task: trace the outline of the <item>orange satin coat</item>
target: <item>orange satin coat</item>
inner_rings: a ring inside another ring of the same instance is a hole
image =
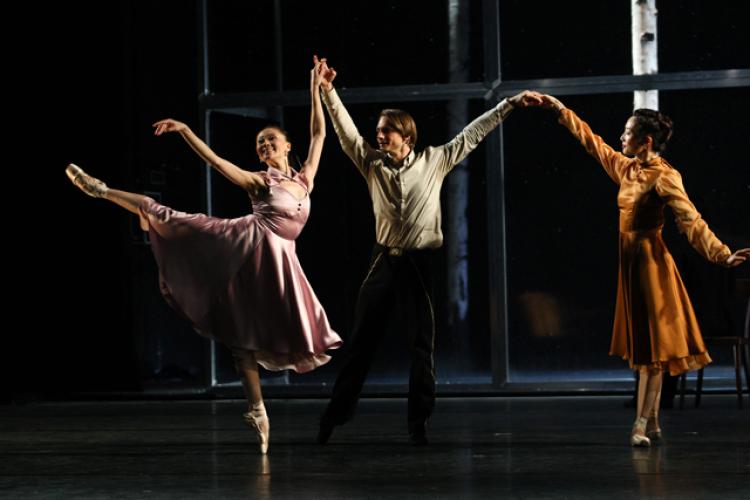
[[[631,367],[660,367],[675,375],[703,367],[710,362],[691,303],[673,259],[661,238],[664,205],[670,205],[680,230],[696,250],[712,263],[723,263],[731,254],[730,249],[715,236],[687,196],[679,172],[660,156],[643,164],[614,150],[571,110],[563,109],[559,119],[602,166],[610,177],[620,186],[617,200],[619,209],[619,270],[616,307],[610,354],[628,360]]]

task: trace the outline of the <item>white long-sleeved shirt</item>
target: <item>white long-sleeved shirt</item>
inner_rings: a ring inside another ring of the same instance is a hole
[[[366,181],[373,204],[376,228],[376,241],[381,245],[406,249],[436,248],[442,246],[440,192],[445,176],[473,150],[500,123],[505,119],[513,108],[506,99],[468,124],[455,138],[446,144],[436,147],[431,146],[418,153],[411,151],[400,166],[394,166],[389,155],[370,146],[359,133],[349,114],[334,89],[330,91],[322,91],[323,99],[344,152],[350,157]]]

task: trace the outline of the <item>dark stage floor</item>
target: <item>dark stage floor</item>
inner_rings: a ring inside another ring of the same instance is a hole
[[[648,497],[692,498],[750,498],[750,410],[737,410],[734,396],[707,396],[700,409],[666,410],[662,419],[667,441],[661,446],[643,450],[630,449],[627,439],[633,411],[623,408],[623,397],[537,398],[442,398],[428,429],[431,445],[417,448],[408,443],[405,421],[405,399],[364,399],[354,422],[336,430],[328,446],[315,445],[317,419],[325,400],[273,400],[266,403],[271,417],[271,445],[268,457],[258,456],[253,436],[239,417],[244,405],[239,401],[50,403],[0,407],[0,496],[4,498],[327,498],[625,498]]]

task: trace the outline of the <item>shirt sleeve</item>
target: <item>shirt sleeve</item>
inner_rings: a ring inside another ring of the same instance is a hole
[[[507,118],[513,108],[506,98],[493,108],[482,114],[470,123],[453,139],[448,143],[433,149],[439,159],[438,168],[445,174],[472,152],[488,134]]]
[[[354,123],[339,97],[335,89],[329,91],[322,90],[323,101],[325,104],[342,148],[345,153],[353,162],[363,176],[367,177],[367,168],[371,160],[375,154],[375,150],[369,145],[359,133]]]
[[[685,191],[680,173],[676,169],[671,168],[658,178],[655,187],[658,194],[671,208],[680,231],[685,234],[692,247],[705,258],[710,261],[719,264],[724,263],[731,254],[729,247],[721,242],[710,229],[688,197]]]
[[[583,145],[587,152],[597,160],[612,180],[614,180],[619,185],[625,170],[632,160],[626,156],[616,151],[611,147],[598,135],[594,134],[589,125],[578,117],[572,110],[565,108],[560,113],[559,122],[567,128],[579,141]]]

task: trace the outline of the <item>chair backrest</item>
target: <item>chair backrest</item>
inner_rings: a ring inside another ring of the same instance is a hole
[[[747,298],[747,303],[745,315],[743,336],[746,340],[750,341],[750,278],[738,278],[736,282],[738,294]]]

